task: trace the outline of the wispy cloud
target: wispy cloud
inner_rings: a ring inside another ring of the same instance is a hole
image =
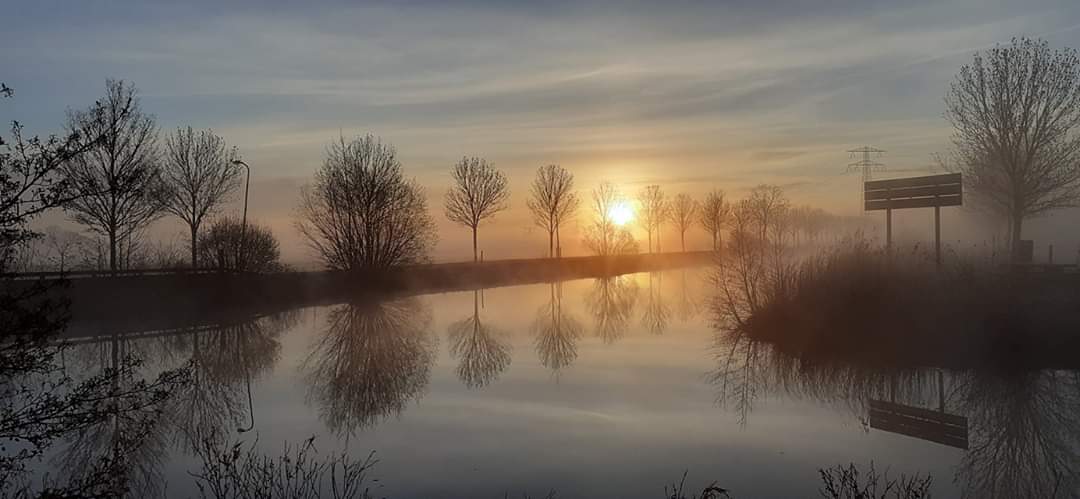
[[[973,52],[1018,35],[1046,36],[1057,45],[1080,46],[1080,7],[1073,2],[950,1],[874,2],[854,6],[849,2],[556,2],[508,4],[504,2],[399,2],[290,4],[197,2],[169,4],[92,1],[71,5],[42,0],[0,21],[0,43],[17,49],[0,52],[1,78],[19,89],[19,98],[0,110],[44,130],[58,128],[64,107],[85,105],[98,95],[105,77],[132,79],[143,91],[145,107],[165,125],[213,126],[259,165],[260,175],[305,178],[319,165],[326,141],[338,134],[376,132],[397,145],[410,171],[433,189],[441,189],[446,166],[464,154],[486,155],[521,181],[541,163],[559,162],[577,171],[582,186],[614,176],[629,184],[665,178],[682,189],[703,190],[722,182],[737,190],[759,179],[797,186],[797,193],[828,203],[850,146],[870,143],[891,151],[885,161],[902,168],[926,164],[930,153],[946,146],[949,131],[941,116],[941,99],[954,72]]]

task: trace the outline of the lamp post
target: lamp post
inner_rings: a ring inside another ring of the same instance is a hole
[[[242,228],[239,253],[237,264],[237,271],[244,271],[243,265],[246,261],[246,219],[248,203],[248,194],[250,182],[250,166],[242,160],[237,159],[232,162],[234,165],[243,166],[246,171],[244,202],[242,221]]]

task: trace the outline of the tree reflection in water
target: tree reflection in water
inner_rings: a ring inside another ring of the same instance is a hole
[[[108,416],[68,434],[52,462],[68,477],[84,477],[101,473],[100,467],[104,462],[118,465],[111,468],[125,476],[111,476],[117,485],[117,489],[127,489],[136,496],[149,497],[162,493],[162,468],[168,449],[169,426],[159,416],[160,407],[150,405],[117,414],[107,407],[102,410],[112,413]],[[139,358],[144,346],[119,334],[112,334],[107,340],[92,342],[72,347],[75,358],[82,361],[81,373],[88,376],[108,372],[118,373],[112,379],[111,393],[122,401],[138,394],[139,373],[124,369],[124,364],[140,366]]]
[[[586,298],[587,309],[594,319],[596,333],[604,343],[612,343],[619,339],[626,331],[637,300],[638,285],[632,276],[614,276],[598,278],[594,281],[593,287]]]
[[[225,325],[193,329],[169,339],[166,346],[172,357],[188,359],[192,368],[192,382],[179,390],[170,401],[170,409],[166,415],[178,430],[177,435],[182,444],[193,450],[207,437],[215,433],[228,433],[238,426],[248,410],[245,390],[252,381],[273,368],[280,356],[281,347],[279,339],[281,333],[295,326],[299,319],[299,309]]]
[[[508,367],[511,361],[510,347],[504,338],[505,334],[482,321],[479,312],[479,291],[474,291],[474,310],[471,316],[451,324],[448,329],[449,349],[451,356],[460,360],[457,369],[458,378],[469,388],[480,388],[492,382]]]
[[[662,293],[662,273],[658,272],[650,272],[648,278],[648,286],[647,301],[642,319],[642,323],[652,334],[659,335],[663,334],[666,330],[670,320],[671,312],[670,308],[663,302]]]
[[[125,481],[135,496],[155,496],[162,492],[162,470],[171,439],[190,450],[204,438],[218,431],[230,432],[247,409],[241,402],[245,383],[272,367],[279,355],[280,347],[277,336],[295,323],[298,314],[293,311],[225,326],[205,326],[178,331],[161,337],[140,338],[116,334],[71,346],[66,359],[70,369],[86,376],[109,371],[124,374],[114,378],[112,392],[122,394],[130,392],[147,371],[159,370],[175,364],[185,366],[186,382],[177,384],[170,391],[162,407],[152,407],[110,416],[96,425],[70,434],[55,458],[55,464],[72,477],[93,474],[102,457],[121,464],[126,476],[115,479]],[[138,371],[125,371],[121,367],[131,361],[142,368]],[[145,363],[139,359],[160,359],[158,363]]]
[[[963,455],[955,478],[966,498],[1076,497],[1080,483],[1080,374],[1074,372],[977,370],[949,373],[951,388],[941,395],[941,405],[968,419],[968,451]],[[758,397],[779,394],[847,410],[861,421],[866,416],[870,399],[891,399],[918,406],[935,399],[930,394],[944,389],[937,379],[941,370],[915,367],[868,365],[855,359],[823,358],[818,354],[787,350],[780,345],[751,340],[740,333],[727,330],[716,334],[717,368],[709,374],[709,379],[718,389],[718,403],[732,406],[744,426]]]
[[[958,478],[964,485],[965,497],[994,498],[1038,497],[1042,498],[1075,497],[1080,493],[1080,381],[1076,372],[1034,371],[996,373],[966,373],[960,376],[959,395],[960,407],[968,415],[971,433],[971,444],[959,467]]]
[[[429,332],[431,313],[417,298],[405,298],[391,301],[351,303],[336,306],[329,312],[327,329],[303,363],[309,388],[309,400],[318,406],[322,420],[335,433],[348,435],[401,413],[409,401],[420,400],[428,384],[435,357],[436,340]]]
[[[583,327],[578,320],[563,310],[562,305],[562,282],[550,283],[550,301],[539,308],[531,328],[535,341],[536,350],[542,365],[556,373],[563,368],[571,365],[577,357],[577,342],[582,335]]]
[[[700,310],[701,304],[690,291],[690,287],[686,269],[680,272],[680,280],[679,284],[680,290],[679,298],[676,305],[675,312],[676,317],[681,321],[685,322],[697,316]]]
[[[839,408],[862,418],[867,412],[870,399],[891,399],[910,400],[917,399],[935,386],[936,377],[933,372],[916,368],[859,365],[834,359],[815,358],[791,354],[772,344],[752,340],[736,332],[719,332],[714,338],[714,350],[718,366],[706,378],[718,388],[717,401],[720,405],[732,407],[738,415],[740,425],[746,425],[758,397],[777,394]]]

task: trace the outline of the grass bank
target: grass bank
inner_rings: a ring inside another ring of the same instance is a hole
[[[755,267],[733,262],[722,263],[717,274],[720,315],[752,340],[767,341],[792,355],[885,365],[896,364],[955,368],[978,367],[1080,367],[1080,361],[1074,354],[1080,346],[1080,280],[1075,276],[1019,274],[961,261],[938,268],[926,255],[916,253],[890,254],[858,240],[794,263],[770,263]],[[754,268],[756,287],[747,292],[740,269]]]
[[[145,331],[233,321],[243,317],[269,314],[292,308],[357,300],[440,292],[446,292],[616,275],[707,264],[712,258],[712,252],[673,253],[504,260],[481,262],[426,264],[356,272],[334,271],[230,274],[226,273],[160,274],[72,278],[54,292],[70,301],[70,333],[78,334],[83,329],[108,329],[112,331]],[[34,280],[0,280],[0,286],[32,286]]]

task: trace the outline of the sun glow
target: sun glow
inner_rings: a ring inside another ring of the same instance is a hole
[[[619,201],[611,206],[608,211],[608,216],[615,225],[623,226],[631,222],[634,217],[633,207],[626,201]]]

